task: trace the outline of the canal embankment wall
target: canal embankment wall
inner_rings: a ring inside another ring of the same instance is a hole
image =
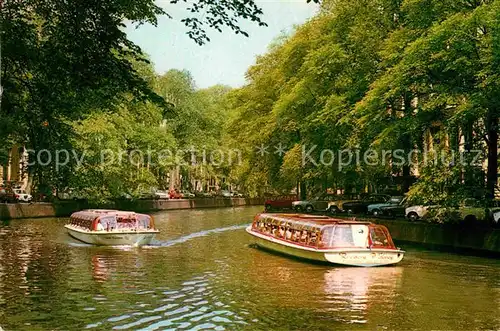
[[[245,206],[260,205],[264,205],[264,200],[260,198],[205,198],[201,199],[187,199],[165,200],[139,200],[131,201],[125,200],[105,205],[97,206],[91,206],[84,202],[78,201],[60,201],[53,203],[37,203],[25,204],[21,203],[11,204],[0,204],[0,220],[19,219],[41,218],[56,217],[65,217],[76,211],[89,208],[97,208],[115,209],[140,212],[150,212],[168,210],[209,208],[240,207]]]
[[[399,243],[415,243],[433,249],[442,249],[465,253],[477,253],[495,256],[500,256],[500,229],[488,227],[472,227],[469,225],[445,224],[436,224],[421,222],[411,222],[404,220],[390,220],[372,219],[371,221],[386,226],[389,230],[394,240]]]

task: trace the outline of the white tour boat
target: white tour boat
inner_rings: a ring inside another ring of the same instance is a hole
[[[338,219],[322,216],[295,214],[277,214],[263,213],[257,215],[252,224],[246,230],[255,240],[256,246],[301,258],[341,265],[369,267],[396,264],[402,260],[405,252],[395,246],[386,227],[368,222],[362,222]]]
[[[115,246],[124,245],[138,246],[150,244],[159,231],[154,226],[154,221],[152,217],[148,215],[122,211],[112,210],[84,210],[72,214],[69,223],[65,225],[69,235],[85,243],[97,245]]]

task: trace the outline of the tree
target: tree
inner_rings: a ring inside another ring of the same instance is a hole
[[[492,18],[497,11],[497,2],[476,5],[472,8],[470,4],[464,4],[459,8],[452,6],[458,13],[450,13],[449,8],[439,23],[427,29],[426,33],[408,43],[399,60],[389,68],[372,84],[372,88],[356,111],[362,114],[362,121],[369,118],[362,127],[378,125],[381,129],[379,139],[401,137],[393,134],[400,126],[400,132],[413,132],[414,136],[422,140],[422,129],[430,129],[434,123],[448,123],[446,129],[450,131],[457,126],[465,132],[467,150],[474,148],[473,137],[484,136],[488,146],[488,193],[491,198],[497,181],[498,162],[496,153],[498,144],[498,129],[496,123],[498,116],[498,76],[493,69],[494,61],[492,45],[492,33],[497,23]],[[394,100],[402,100],[409,92],[413,105],[399,101],[403,106],[404,115],[393,117],[392,125],[385,125],[382,121],[390,115],[387,109],[394,105]],[[477,179],[466,181],[469,186],[477,186]],[[478,141],[477,146],[483,144]]]
[[[249,155],[251,167],[245,165],[241,173],[243,178],[261,175],[262,181],[277,187],[290,187],[289,181],[293,178],[312,187],[350,188],[375,190],[402,177],[402,192],[408,191],[413,183],[412,168],[426,173],[411,192],[425,192],[421,188],[438,173],[443,173],[442,192],[451,198],[473,194],[483,187],[482,168],[475,164],[462,165],[450,158],[451,170],[445,163],[425,168],[418,157],[408,158],[414,148],[423,151],[434,144],[448,158],[464,149],[487,149],[487,191],[490,197],[497,182],[498,170],[498,83],[499,1],[468,1],[400,0],[354,1],[333,0],[323,2],[320,13],[289,36],[274,43],[267,54],[259,58],[247,74],[249,84],[230,94],[234,111],[232,130],[240,132],[247,128],[248,133],[241,135],[239,142]],[[310,155],[317,160],[326,149],[355,151],[363,155],[365,151],[378,151],[379,161],[376,165],[352,163],[342,169],[324,164],[302,164],[299,172],[295,158],[301,156],[296,147],[283,158],[271,153],[259,157],[255,148],[259,146],[273,146],[282,141],[289,146],[317,146]],[[404,151],[404,163],[398,163],[395,155],[380,156],[385,150]],[[465,136],[465,146],[460,145],[460,136]]]
[[[130,101],[130,94],[137,101],[150,101],[165,109],[171,106],[163,100],[134,68],[134,62],[148,62],[138,46],[128,40],[123,28],[125,19],[137,24],[147,23],[156,24],[157,15],[166,14],[165,10],[158,6],[151,0],[126,1],[122,0],[98,1],[20,0],[1,3],[2,19],[2,82],[4,90],[0,113],[2,125],[0,138],[4,141],[18,142],[35,151],[48,150],[54,152],[59,149],[71,149],[71,140],[74,133],[71,122],[81,120],[95,112],[117,110],[122,103]],[[206,13],[200,18],[190,17],[183,20],[189,29],[188,35],[200,45],[208,40],[203,25],[219,30],[227,26],[237,33],[246,34],[239,26],[239,19],[248,19],[265,26],[261,19],[262,12],[253,1],[237,0],[233,1],[195,1],[187,10],[193,15],[199,12]],[[44,166],[37,163],[29,170],[39,185],[49,184],[53,179],[54,165]]]

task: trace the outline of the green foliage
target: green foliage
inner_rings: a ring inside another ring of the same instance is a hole
[[[68,186],[79,193],[84,197],[95,202],[101,202],[127,194],[138,199],[143,192],[149,192],[152,187],[159,187],[157,173],[169,171],[174,161],[170,158],[160,160],[158,151],[173,150],[176,144],[175,139],[170,131],[160,126],[162,118],[162,110],[150,103],[133,105],[123,106],[114,113],[110,114],[104,113],[95,114],[82,121],[73,123],[78,137],[73,142],[73,146],[82,162],[74,165],[75,169]]]
[[[128,39],[123,28],[126,21],[139,25],[145,23],[156,25],[158,16],[168,14],[152,0],[127,1],[123,0],[95,1],[22,0],[2,2],[1,7],[2,42],[1,47],[2,82],[3,92],[0,111],[0,139],[4,144],[0,150],[0,163],[5,163],[8,151],[15,142],[35,151],[48,150],[53,155],[59,150],[71,150],[75,144],[81,151],[98,147],[91,140],[100,135],[110,139],[103,147],[138,148],[172,146],[172,133],[181,144],[200,143],[200,128],[207,124],[194,84],[187,73],[168,73],[169,77],[157,80],[149,61],[140,48]],[[248,35],[239,26],[240,21],[248,19],[260,25],[266,25],[261,21],[262,11],[253,1],[209,1],[193,1],[186,10],[186,18],[181,20],[187,25],[187,35],[200,45],[209,40],[204,25],[219,31],[226,26],[239,34]],[[100,188],[92,195],[106,198],[121,190],[129,169],[120,174],[118,169],[110,169],[109,175],[92,168],[94,160],[86,164],[76,183],[71,180],[75,164],[74,160],[63,171],[54,164],[43,166],[36,162],[29,169],[34,186],[49,188],[62,188],[74,185],[82,188],[87,180],[98,180],[91,186]],[[169,118],[177,102],[179,119],[160,129],[161,121]],[[147,184],[154,184],[153,176],[143,175]],[[110,126],[118,127],[118,132],[112,137]],[[191,119],[197,122],[192,125],[184,125]],[[112,117],[111,113],[123,115],[121,118]],[[153,169],[159,173],[167,169]],[[116,178],[121,184],[111,183]],[[168,100],[172,96],[177,100]]]
[[[289,36],[281,38],[272,44],[267,54],[259,57],[247,73],[249,84],[230,94],[233,117],[229,129],[238,132],[246,131],[237,142],[239,147],[247,152],[252,166],[244,165],[239,172],[242,182],[250,183],[250,179],[257,177],[276,188],[291,189],[298,182],[306,183],[311,190],[333,188],[377,191],[398,182],[404,194],[412,182],[411,171],[420,171],[420,179],[410,190],[409,195],[417,202],[450,205],[468,196],[473,196],[485,189],[481,165],[449,164],[445,162],[424,165],[421,160],[407,160],[402,164],[395,164],[392,155],[375,165],[352,164],[341,169],[335,166],[301,164],[300,146],[317,147],[310,155],[317,160],[325,148],[338,152],[346,147],[364,154],[369,148],[381,153],[385,150],[402,150],[406,154],[416,148],[425,153],[433,144],[435,150],[443,150],[449,159],[451,151],[457,153],[463,148],[495,151],[497,147],[499,107],[499,42],[499,1],[378,0],[374,1],[331,0],[323,2],[320,13]],[[490,153],[488,158],[482,157],[492,171],[488,172],[488,191],[495,182],[498,165],[496,153]],[[289,146],[284,157],[272,153],[262,156],[258,155],[256,146],[269,146],[271,150],[280,143]],[[458,132],[465,137],[465,146],[459,147]]]

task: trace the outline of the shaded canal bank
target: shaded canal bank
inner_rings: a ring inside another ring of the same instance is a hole
[[[64,231],[65,219],[14,220],[0,226],[0,322],[5,331],[64,330],[262,330],[368,331],[377,330],[498,330],[500,325],[499,303],[500,297],[500,261],[426,250],[409,244],[402,245],[407,252],[402,262],[394,267],[370,268],[353,268],[318,265],[269,253],[252,247],[252,239],[243,229],[262,208],[252,207],[162,211],[154,214],[160,232],[154,245],[141,248],[117,248],[88,246],[72,240]]]
[[[412,222],[405,220],[395,220],[369,219],[373,222],[384,225],[388,228],[393,238],[397,241],[422,245],[428,248],[467,253],[496,256],[500,256],[500,229],[485,227],[473,227],[464,225],[444,224],[436,224],[421,222]]]
[[[132,201],[124,200],[110,204],[98,206],[92,206],[87,203],[78,201],[61,201],[53,203],[11,204],[0,204],[0,220],[36,218],[59,217],[65,217],[76,211],[89,208],[98,208],[115,209],[140,212],[150,212],[166,210],[209,208],[240,207],[244,206],[263,205],[264,201],[262,198],[205,198],[201,199],[187,199],[165,200],[136,200]]]

